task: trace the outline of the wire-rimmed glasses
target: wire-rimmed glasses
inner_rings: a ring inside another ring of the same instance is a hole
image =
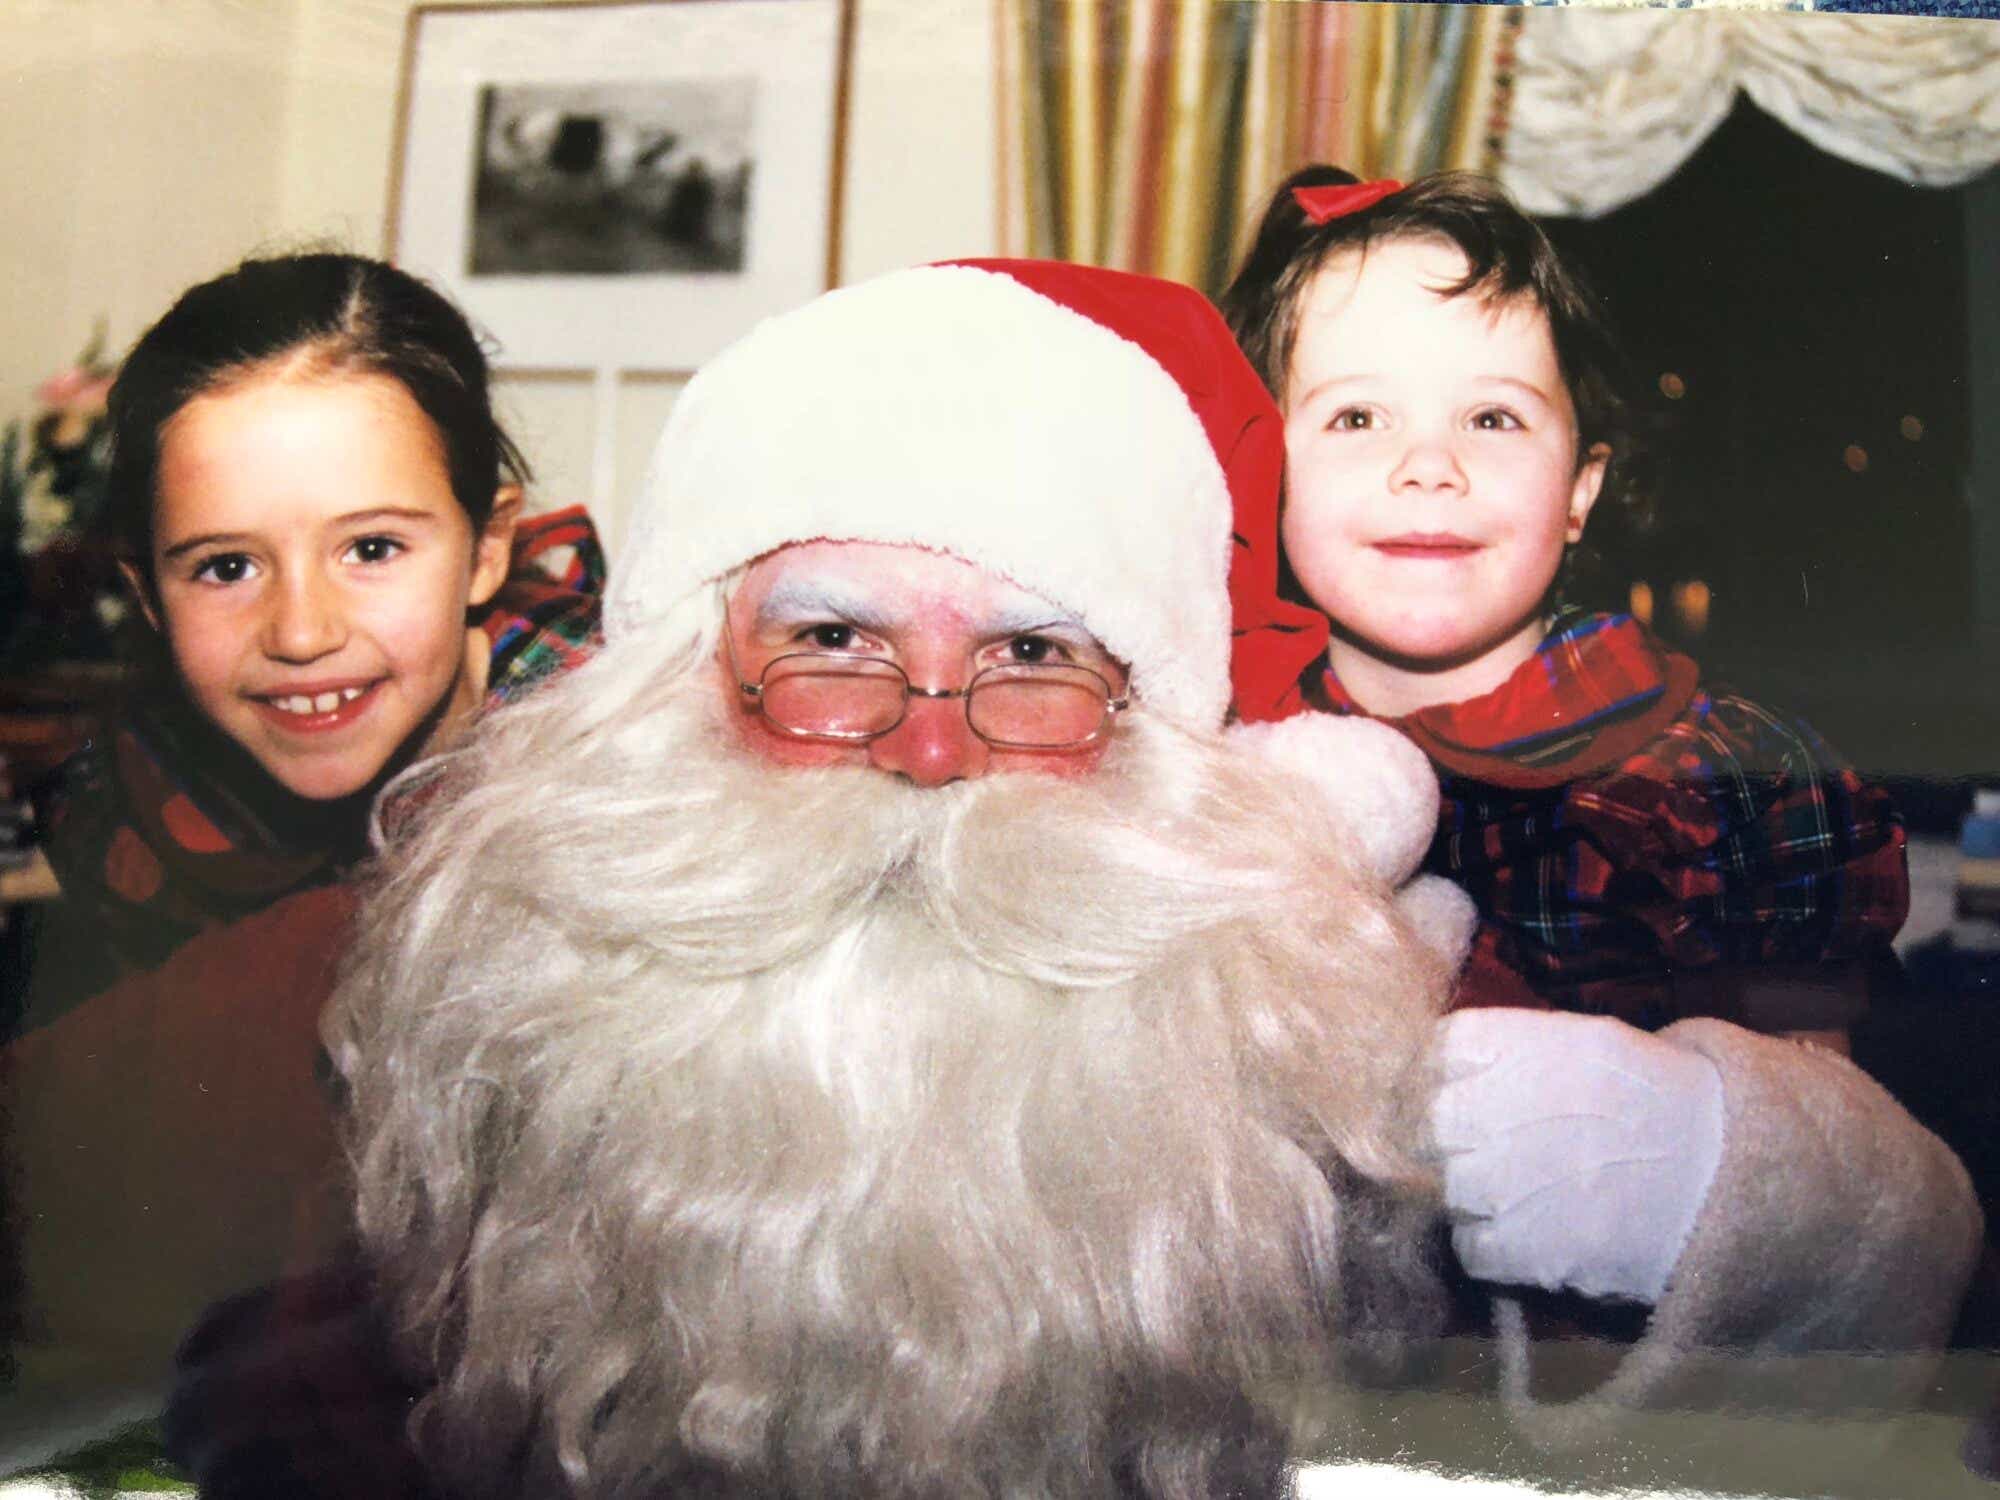
[[[779,656],[766,665],[757,682],[738,680],[741,693],[757,702],[770,727],[795,737],[860,743],[888,734],[904,720],[910,698],[963,699],[968,725],[974,734],[994,748],[1048,751],[1078,749],[1101,738],[1115,714],[1129,706],[1129,695],[1114,694],[1108,682],[1094,670],[1067,664],[1009,664],[982,669],[961,689],[915,687],[900,666],[884,659],[805,651]]]

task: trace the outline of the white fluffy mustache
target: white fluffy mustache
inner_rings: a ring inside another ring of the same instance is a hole
[[[928,792],[867,770],[773,772],[735,746],[707,672],[650,680],[611,654],[493,724],[389,858],[327,1033],[351,1092],[361,1228],[383,1267],[410,1353],[439,1379],[421,1425],[433,1456],[467,1482],[641,1495],[699,1483],[742,1494],[1206,1494],[1222,1482],[1258,1389],[1324,1372],[1350,1313],[1357,1260],[1415,1258],[1401,1224],[1427,1202],[1406,1107],[1444,976],[1296,791],[1236,765],[1226,752],[1134,714],[1100,772],[1087,778],[999,777]],[[516,1434],[531,1459],[494,1471]],[[627,713],[601,711],[622,686]]]

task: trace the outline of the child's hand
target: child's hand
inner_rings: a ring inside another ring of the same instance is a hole
[[[1720,1074],[1707,1058],[1611,1019],[1539,1011],[1478,1009],[1456,1012],[1442,1021],[1438,1055],[1443,1082],[1430,1113],[1456,1252],[1468,1272],[1479,1279],[1656,1303],[1685,1244],[1721,1158],[1724,1110]]]

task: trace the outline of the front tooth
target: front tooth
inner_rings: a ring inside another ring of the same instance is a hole
[[[279,700],[279,706],[284,710],[291,713],[303,715],[312,712],[312,700],[302,695],[293,695]]]
[[[321,713],[328,713],[337,708],[342,700],[338,691],[328,691],[318,695],[313,699],[312,706],[315,711]]]

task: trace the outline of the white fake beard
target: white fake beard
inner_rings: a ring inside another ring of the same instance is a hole
[[[1094,776],[1007,776],[925,791],[870,770],[772,771],[732,743],[707,672],[643,694],[628,721],[593,735],[578,727],[592,682],[616,664],[579,674],[504,717],[462,757],[482,770],[468,788],[446,788],[388,863],[326,1033],[351,1089],[361,1224],[394,1304],[405,1351],[437,1383],[417,1426],[428,1456],[474,1492],[926,1496],[1208,1495],[1275,1483],[1279,1454],[1260,1392],[1327,1374],[1343,1327],[1389,1320],[1424,1281],[1416,1223],[1429,1213],[1407,1108],[1411,1074],[1444,990],[1439,964],[1349,866],[1307,793],[1135,713]]]

